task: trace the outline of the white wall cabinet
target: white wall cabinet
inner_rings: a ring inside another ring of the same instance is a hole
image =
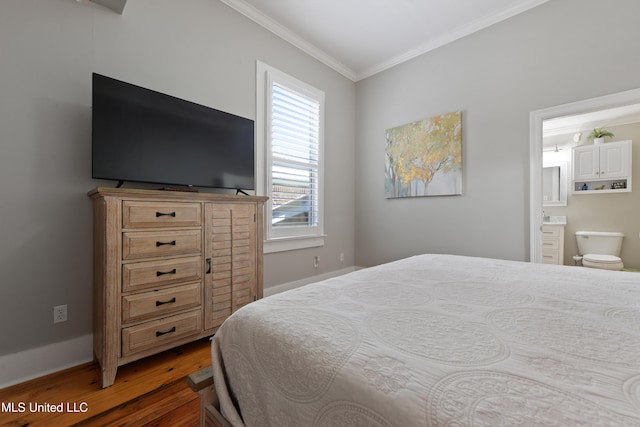
[[[596,145],[573,147],[573,194],[581,194],[600,192],[618,192],[631,191],[631,162],[632,140],[628,140]],[[586,183],[588,190],[582,189]]]

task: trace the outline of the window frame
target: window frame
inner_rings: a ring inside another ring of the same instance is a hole
[[[326,235],[324,233],[324,141],[325,99],[324,92],[310,85],[260,61],[256,61],[256,187],[258,194],[269,197],[265,205],[265,233],[264,252],[268,253],[323,246]],[[317,225],[311,226],[287,226],[273,227],[271,214],[272,206],[271,188],[272,169],[271,146],[271,89],[274,82],[290,90],[319,102],[318,156],[317,179]]]

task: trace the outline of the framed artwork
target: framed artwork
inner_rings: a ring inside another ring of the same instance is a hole
[[[458,195],[462,194],[462,133],[461,112],[454,112],[433,117],[386,130],[385,161],[385,198],[397,198],[431,196]]]

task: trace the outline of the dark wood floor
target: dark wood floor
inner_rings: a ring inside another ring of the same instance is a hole
[[[119,367],[114,385],[103,390],[100,386],[100,369],[96,363],[85,364],[9,387],[0,390],[0,426],[171,426],[199,426],[199,403],[197,395],[188,386],[184,377],[210,364],[210,341],[205,339]],[[61,407],[63,412],[52,412]],[[44,408],[44,412],[31,411]],[[14,411],[9,410],[12,404]]]

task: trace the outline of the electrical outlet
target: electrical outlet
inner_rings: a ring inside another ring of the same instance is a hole
[[[339,256],[340,261],[343,262],[344,262],[345,258],[345,257],[344,253],[340,253]]]
[[[314,259],[314,267],[317,268],[319,267],[320,258],[319,256],[315,256]]]
[[[53,314],[54,320],[53,318],[54,323],[64,322],[67,321],[67,305],[65,304],[66,305],[54,306],[53,309]]]

